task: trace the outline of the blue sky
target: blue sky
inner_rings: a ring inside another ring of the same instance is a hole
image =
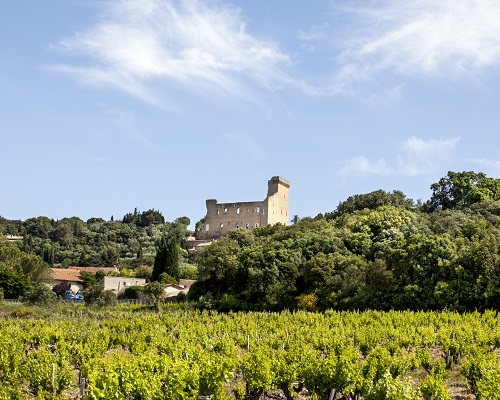
[[[159,209],[168,221],[187,214],[194,223],[205,215],[205,198],[215,198],[222,202],[264,200],[269,177],[280,175],[291,181],[290,215],[309,216],[332,210],[347,197],[379,189],[403,191],[409,198],[427,200],[431,194],[429,186],[450,171],[484,171],[488,176],[500,178],[499,128],[500,112],[500,4],[497,0],[399,0],[287,2],[252,1],[84,0],[19,0],[0,3],[0,126],[2,177],[0,215],[14,220],[43,215],[56,219],[67,217],[118,219],[134,209]]]

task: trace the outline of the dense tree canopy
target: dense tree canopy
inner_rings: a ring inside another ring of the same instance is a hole
[[[93,266],[114,266],[136,268],[142,265],[153,266],[156,250],[163,236],[175,236],[180,244],[186,235],[188,218],[184,217],[179,218],[174,222],[165,222],[163,217],[159,211],[152,209],[141,213],[136,210],[126,215],[123,221],[106,221],[101,218],[90,218],[85,222],[77,217],[65,218],[58,221],[44,217],[31,218],[24,221],[13,221],[0,217],[0,232],[4,235],[14,235],[23,237],[22,241],[16,242],[15,246],[26,253],[33,253],[52,266],[57,267],[66,267],[70,265]]]
[[[433,193],[431,198],[426,205],[430,211],[450,209],[463,209],[469,207],[473,204],[485,200],[500,200],[500,179],[490,178],[483,173],[476,173],[472,171],[455,172],[449,171],[446,177],[441,178],[438,182],[431,185]]]
[[[199,259],[199,279],[190,292],[190,298],[209,295],[221,309],[261,309],[272,310],[301,307],[330,308],[342,310],[375,308],[385,310],[389,309],[438,310],[443,309],[468,310],[500,307],[500,202],[496,193],[497,180],[488,178],[484,174],[462,173],[451,173],[430,188],[436,191],[427,205],[435,203],[436,207],[418,207],[402,193],[397,191],[391,193],[380,191],[350,197],[333,212],[312,218],[304,218],[298,223],[288,227],[277,225],[248,230],[236,230],[206,249]]]

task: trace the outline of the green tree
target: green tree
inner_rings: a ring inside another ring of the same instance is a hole
[[[346,200],[342,202],[340,202],[336,210],[332,213],[327,213],[325,216],[327,219],[340,216],[347,213],[351,213],[358,210],[369,209],[373,210],[383,206],[392,206],[410,209],[414,208],[414,204],[413,200],[407,198],[403,192],[396,190],[391,193],[383,190],[378,190],[366,194],[362,194],[351,196]]]
[[[170,238],[167,244],[167,240],[164,236],[160,243],[155,259],[151,279],[154,281],[158,281],[161,274],[166,273],[171,276],[178,280],[179,278],[179,265],[178,244],[175,238],[173,237]]]
[[[92,305],[103,306],[108,306],[116,304],[117,302],[116,296],[114,292],[110,290],[105,290],[101,285],[97,284],[89,288],[85,293],[85,300],[86,304]]]
[[[161,301],[165,295],[165,286],[162,282],[154,281],[156,282],[151,282],[145,285],[143,293],[152,299],[156,312],[160,312],[161,306]]]
[[[489,178],[482,172],[476,173],[472,171],[455,172],[449,171],[446,177],[441,178],[439,182],[431,184],[431,189],[433,193],[429,201],[425,204],[424,209],[431,212],[440,209],[463,209],[483,200],[500,200],[500,179]]]
[[[165,220],[163,216],[160,211],[157,211],[153,209],[152,209],[145,211],[140,214],[140,218],[138,219],[137,224],[144,227],[155,224],[164,224]]]
[[[21,274],[14,270],[8,268],[4,268],[0,267],[0,286],[3,290],[5,298],[10,299],[16,299],[24,295],[28,291],[29,287],[29,281]]]
[[[57,297],[56,293],[45,284],[36,284],[31,287],[29,291],[25,294],[24,300],[31,304],[44,305],[48,305],[53,304],[57,301]]]

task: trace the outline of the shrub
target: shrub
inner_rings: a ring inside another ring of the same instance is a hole
[[[100,306],[104,306],[115,305],[117,302],[116,296],[114,292],[110,290],[104,291],[103,287],[99,285],[93,285],[85,294],[85,298],[86,304],[96,305]]]
[[[183,265],[179,266],[179,278],[182,279],[188,279],[195,280],[197,279],[198,271],[197,267],[190,265]]]
[[[124,294],[127,299],[139,299],[141,294],[144,292],[144,286],[130,286],[125,289]]]
[[[55,303],[57,300],[57,296],[55,292],[53,292],[51,288],[44,284],[39,284],[34,286],[29,290],[24,298],[24,300],[31,304],[44,305],[49,305]]]

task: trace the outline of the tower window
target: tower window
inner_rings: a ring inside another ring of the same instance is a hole
[[[206,224],[205,229],[207,233],[209,230],[209,224]]]
[[[239,214],[240,214],[240,210],[239,206],[236,210],[236,213]]]
[[[224,214],[227,214],[227,207],[225,207],[224,210]]]

